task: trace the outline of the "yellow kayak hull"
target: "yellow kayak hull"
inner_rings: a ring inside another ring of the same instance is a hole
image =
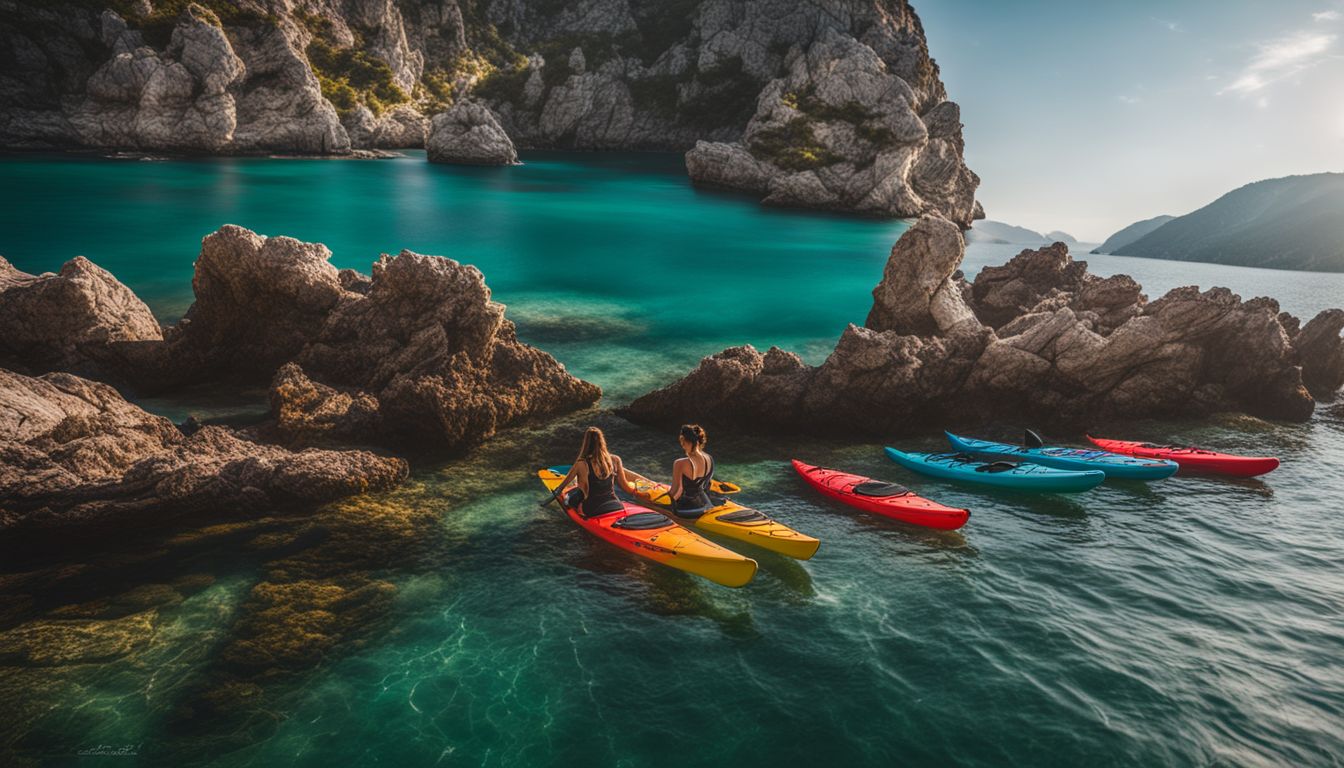
[[[648,513],[641,507],[625,503],[621,510],[586,518],[576,509],[566,507],[565,511],[571,520],[600,539],[640,557],[699,576],[728,587],[740,587],[751,581],[757,571],[757,562],[712,542],[669,519],[666,525],[653,528],[624,528],[620,523],[632,514]],[[555,492],[565,476],[550,469],[538,471],[538,476],[550,492]]]
[[[725,499],[723,504],[713,507],[693,522],[697,528],[738,541],[748,543],[795,559],[806,560],[814,556],[820,545],[819,540],[799,532],[757,511]],[[641,499],[663,510],[671,510],[670,488],[667,484],[636,481],[636,487]]]

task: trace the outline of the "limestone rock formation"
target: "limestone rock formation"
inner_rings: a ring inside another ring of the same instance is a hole
[[[97,13],[89,5],[8,0],[0,12],[0,86],[8,96],[0,110],[0,141],[9,146],[80,146],[199,152],[280,151],[327,154],[348,152],[351,147],[333,106],[324,97],[302,48],[303,29],[291,18],[224,3],[189,3],[172,19],[146,2],[131,22],[110,8]],[[227,17],[227,26],[212,6]]]
[[[973,196],[980,180],[961,161],[963,146],[959,108],[946,98],[921,37],[905,39],[885,57],[871,46],[893,39],[867,37],[868,43],[829,27],[805,49],[793,48],[783,63],[787,74],[770,81],[757,97],[756,110],[739,143],[700,142],[686,156],[691,177],[701,183],[733,187],[764,194],[767,204],[848,210],[891,216],[913,216],[936,211],[967,228],[978,213]],[[907,7],[905,19],[884,18],[890,35],[918,30],[918,21]],[[912,57],[923,61],[902,79],[899,65]]]
[[[408,105],[399,106],[378,117],[368,107],[360,105],[342,117],[342,123],[354,149],[396,149],[425,147],[430,120]]]
[[[597,0],[579,3],[437,0],[314,2],[198,0],[193,3],[0,0],[0,146],[42,147],[75,145],[149,150],[342,154],[358,149],[416,147],[425,145],[429,117],[470,101],[490,108],[492,118],[469,120],[450,132],[449,156],[472,162],[500,162],[512,155],[506,147],[688,150],[687,167],[696,182],[753,191],[773,204],[818,207],[906,217],[936,210],[964,227],[981,213],[973,198],[978,179],[964,165],[959,109],[945,94],[918,19],[909,4],[869,0]]]
[[[21,272],[0,257],[0,334],[0,366],[31,372],[63,370],[111,376],[123,348],[141,343],[162,340],[161,328],[146,305],[109,273],[81,256],[66,262],[58,273],[35,276]]]
[[[80,257],[69,262],[59,275],[29,276],[0,260],[0,362],[23,371],[88,370],[145,395],[200,382],[272,383],[271,402],[280,435],[296,443],[420,443],[451,450],[483,440],[504,426],[527,418],[585,408],[600,399],[600,388],[571,376],[554,357],[522,343],[477,269],[448,259],[407,252],[375,262],[371,277],[333,267],[327,247],[284,237],[265,237],[231,224],[204,238],[193,281],[196,300],[181,320],[162,335],[146,307],[111,275]]]
[[[586,407],[599,399],[601,390],[570,375],[552,356],[519,342],[502,305],[494,302],[479,270],[445,258],[408,252],[379,259],[370,278],[337,272],[324,245],[279,237],[264,237],[233,225],[205,237],[193,284],[198,298],[178,325],[170,329],[155,377],[180,383],[229,376],[249,381],[272,381],[271,406],[282,434],[297,442],[369,441],[426,444],[451,450],[487,438],[500,427],[525,418]]]
[[[1300,331],[1271,298],[1243,301],[1226,289],[1179,288],[1150,303],[1129,276],[1095,277],[1058,246],[1023,252],[1004,266],[986,269],[968,286],[957,275],[965,244],[955,224],[931,215],[918,222],[895,244],[865,327],[849,326],[826,361],[813,368],[785,351],[736,347],[705,359],[686,378],[636,399],[625,411],[633,419],[661,423],[697,418],[756,429],[883,436],[940,426],[1005,420],[1078,428],[1112,419],[1195,415],[1234,410],[1269,418],[1304,421],[1314,410],[1313,396],[1330,397],[1344,381],[1344,310],[1324,312]]]
[[[188,438],[170,422],[126,402],[112,387],[64,373],[51,373],[35,378],[0,369],[0,487],[0,528],[8,546],[26,535],[54,531],[132,530],[186,516],[239,516],[269,511],[278,506],[312,504],[397,484],[408,474],[406,462],[362,451],[286,450],[223,427],[207,426]]]
[[[515,147],[489,108],[477,103],[463,102],[433,117],[426,142],[428,158],[431,162],[484,165],[510,165],[519,163]]]

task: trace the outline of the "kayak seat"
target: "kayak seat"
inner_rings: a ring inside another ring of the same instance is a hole
[[[753,509],[743,509],[738,511],[723,515],[716,518],[720,521],[737,524],[743,524],[767,522],[770,518],[758,511]]]
[[[627,515],[613,523],[611,527],[629,530],[650,530],[668,527],[674,524],[666,516],[655,512],[638,512]]]
[[[681,508],[674,505],[670,508],[674,515],[680,518],[691,520],[698,519],[712,507],[706,506],[691,508]]]
[[[901,485],[882,481],[874,481],[870,480],[855,485],[851,490],[854,494],[878,498],[886,498],[910,493],[909,489]]]
[[[976,468],[975,472],[995,473],[1009,471],[1019,467],[1016,463],[1004,461],[996,461],[994,462],[982,465]]]

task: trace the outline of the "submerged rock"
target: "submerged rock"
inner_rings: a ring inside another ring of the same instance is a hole
[[[426,143],[428,158],[431,162],[482,165],[512,165],[518,163],[518,156],[513,144],[490,109],[482,104],[463,102],[433,117]]]
[[[763,354],[742,346],[706,358],[686,378],[636,399],[625,411],[636,420],[663,423],[691,420],[714,421],[764,430],[883,435],[961,423],[1011,420],[1074,427],[1123,418],[1203,415],[1221,411],[1240,411],[1268,418],[1303,420],[1311,415],[1315,402],[1304,384],[1304,369],[1319,392],[1338,390],[1344,375],[1344,311],[1325,312],[1293,337],[1273,299],[1242,300],[1226,289],[1179,288],[1150,303],[1129,276],[1094,277],[1059,244],[1021,253],[1005,266],[986,268],[972,285],[964,285],[957,274],[965,244],[955,225],[939,217],[925,217],[901,237],[892,251],[865,327],[849,326],[824,364],[813,367],[778,348]]]
[[[389,487],[406,478],[406,462],[361,451],[288,450],[259,442],[254,436],[217,426],[205,426],[188,438],[170,422],[128,403],[112,387],[60,372],[34,378],[0,369],[0,455],[0,524],[7,546],[17,546],[25,535],[57,531],[89,533],[106,529],[125,533],[185,517],[246,516],[281,507],[302,506]]]

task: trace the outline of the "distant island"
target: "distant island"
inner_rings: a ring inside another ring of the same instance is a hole
[[[1069,233],[1058,230],[1043,234],[1027,228],[992,220],[975,221],[966,235],[967,243],[990,243],[1039,245],[1057,242],[1063,242],[1071,245],[1079,242]]]
[[[1127,226],[1110,236],[1099,246],[1090,252],[1094,254],[1113,254],[1120,248],[1134,242],[1152,232],[1177,217],[1169,215],[1160,215],[1155,217],[1139,221]]]
[[[1203,208],[1165,222],[1143,235],[1108,252],[1122,255],[1281,269],[1344,272],[1344,177],[1344,173],[1322,173],[1258,181],[1228,193]],[[1107,245],[1144,221],[1113,235],[1099,250],[1105,253]]]

